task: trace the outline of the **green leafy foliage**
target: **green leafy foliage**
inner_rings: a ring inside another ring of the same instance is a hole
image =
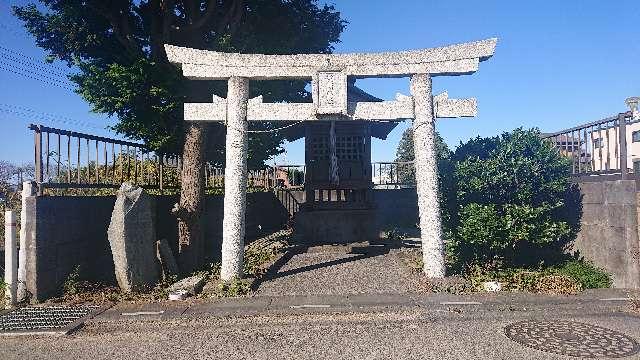
[[[80,267],[76,266],[70,274],[68,275],[63,284],[63,291],[65,296],[70,295],[74,295],[78,294],[83,291],[82,284],[80,276]]]
[[[232,280],[225,282],[221,282],[218,286],[218,292],[216,295],[219,297],[237,297],[247,295],[250,291],[250,282],[245,279],[233,278]]]
[[[567,181],[571,163],[549,144],[541,139],[538,130],[518,129],[500,136],[484,138],[477,137],[459,145],[453,154],[446,146],[440,137],[436,137],[441,212],[443,221],[443,231],[447,240],[447,258],[449,267],[455,272],[468,270],[475,264],[497,268],[519,266],[535,266],[541,262],[554,263],[564,260],[563,249],[575,236],[579,227],[581,212],[580,194],[577,188]],[[397,150],[396,161],[413,161],[413,133],[409,128],[403,135]],[[398,169],[401,180],[415,182],[415,171],[412,166]]]
[[[612,277],[606,272],[587,261],[571,260],[563,264],[554,268],[554,272],[568,276],[574,279],[581,284],[584,289],[601,288],[609,288],[612,284]]]
[[[318,0],[243,0],[183,0],[164,2],[157,0],[128,0],[114,1],[92,0],[40,0],[38,5],[33,3],[12,8],[15,16],[22,21],[27,31],[34,36],[36,44],[47,52],[49,62],[58,59],[78,69],[69,79],[77,85],[76,92],[91,104],[93,111],[117,117],[118,122],[113,129],[131,139],[142,140],[153,149],[169,153],[179,153],[184,139],[183,102],[210,102],[212,94],[226,97],[226,83],[218,81],[188,81],[182,77],[180,69],[168,62],[163,45],[168,44],[226,52],[278,54],[307,53],[330,53],[346,25],[332,5],[319,5]],[[310,101],[310,94],[305,89],[306,81],[252,81],[250,96],[263,95],[266,102],[294,101],[299,102]],[[250,134],[248,163],[250,167],[259,167],[267,159],[280,152],[284,134],[277,132]],[[224,158],[224,127],[218,124],[209,126],[206,154],[209,161],[221,165]],[[266,130],[281,127],[281,123],[251,124],[255,130]]]
[[[541,293],[568,294],[574,294],[584,289],[601,288],[608,288],[612,285],[611,276],[603,270],[586,261],[577,259],[569,259],[553,266],[542,266],[535,268],[518,268],[492,269],[478,265],[469,269],[467,275],[475,289],[481,289],[483,281],[499,281],[503,286],[503,290],[514,291],[523,291]]]
[[[459,270],[474,264],[488,264],[496,267],[531,266],[542,262],[553,263],[563,260],[563,249],[576,233],[581,211],[577,189],[568,182],[571,163],[552,146],[540,138],[538,130],[517,129],[497,137],[473,139],[459,146],[453,155],[456,211],[450,215],[452,219],[451,238],[448,244],[452,265]]]
[[[451,220],[451,215],[455,210],[455,201],[454,184],[452,176],[453,170],[452,153],[440,135],[436,132],[435,143],[438,169],[440,202],[444,233],[450,232]],[[395,161],[405,163],[414,161],[413,134],[413,129],[409,128],[404,131],[397,148]],[[415,168],[413,164],[398,166],[397,171],[398,180],[402,183],[410,184],[415,182]]]

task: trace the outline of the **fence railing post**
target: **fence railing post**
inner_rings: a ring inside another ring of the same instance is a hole
[[[5,308],[13,308],[17,303],[18,264],[16,224],[16,215],[14,211],[5,211],[5,222],[4,227],[5,233],[5,240],[4,279],[6,286],[5,294],[6,298]]]
[[[621,113],[618,115],[619,133],[619,137],[620,159],[619,159],[621,175],[621,179],[624,180],[628,179],[629,172],[627,162],[627,147],[626,120],[625,113]]]
[[[34,143],[35,157],[34,161],[35,173],[35,180],[38,185],[39,191],[39,195],[42,187],[41,185],[43,182],[43,169],[42,138],[41,126],[37,125],[32,128],[34,131]]]

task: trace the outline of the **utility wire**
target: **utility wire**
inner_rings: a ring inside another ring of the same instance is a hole
[[[26,119],[30,119],[29,122],[39,122],[54,123],[63,124],[66,126],[72,126],[77,127],[83,129],[96,129],[105,130],[99,127],[90,125],[79,121],[71,121],[52,118],[43,117],[37,114],[33,114],[22,112],[5,109],[0,108],[0,112],[17,115]]]
[[[24,61],[19,58],[9,54],[0,52],[0,57],[1,57],[7,60],[12,61],[21,65],[29,67],[32,67],[44,72],[63,78],[67,80],[68,73],[64,73],[57,71],[51,69],[44,66],[27,61]]]
[[[31,69],[26,69],[16,65],[5,62],[0,59],[0,65],[5,65],[3,66],[12,68],[16,71],[27,73],[25,75],[43,78],[51,82],[57,83],[63,86],[69,87],[69,89],[73,90],[73,84],[69,82],[40,73]]]
[[[23,110],[12,109],[11,106],[7,106],[4,104],[0,104],[0,112],[2,112],[21,116],[27,118],[35,119],[42,121],[60,123],[73,126],[78,126],[84,128],[90,128],[103,130],[105,129],[82,121],[68,118],[49,115],[46,113],[40,113],[34,110],[27,109]]]
[[[49,117],[57,118],[61,119],[65,119],[72,122],[77,122],[80,120],[70,118],[62,115],[52,113],[42,112],[33,109],[18,105],[12,104],[0,103],[0,107],[3,107],[20,111],[24,111],[32,113],[39,114]]]
[[[4,46],[0,45],[0,51],[4,51],[6,54],[6,52],[28,59],[37,63],[43,63],[43,59],[38,59],[24,54],[18,51],[8,48]],[[68,71],[68,67],[67,69],[65,69],[59,66],[52,64],[48,64],[52,67],[64,72]]]
[[[0,69],[19,75],[35,80],[40,81],[47,84],[65,89],[70,91],[73,92],[74,90],[73,88],[63,85],[57,82],[53,82],[38,78],[31,75],[27,74],[17,71],[11,69],[0,65]]]

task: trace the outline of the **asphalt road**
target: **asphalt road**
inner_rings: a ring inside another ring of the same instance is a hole
[[[457,299],[468,303],[451,303],[449,298],[421,295],[403,303],[401,296],[384,298],[374,296],[355,298],[317,298],[309,308],[310,298],[281,298],[265,302],[264,298],[235,302],[177,305],[157,304],[155,309],[164,309],[164,315],[122,316],[128,310],[154,310],[149,304],[143,309],[134,305],[123,305],[109,310],[91,321],[72,335],[60,337],[36,337],[0,338],[0,359],[242,359],[557,359],[571,358],[525,347],[507,338],[503,330],[508,324],[527,319],[558,321],[567,320],[596,325],[621,332],[640,340],[640,317],[629,311],[629,303],[622,301],[604,301],[600,299],[604,294],[595,294],[586,299],[506,297],[496,299],[489,297]],[[624,359],[640,359],[640,355],[636,354]],[[473,299],[482,304],[469,304]]]

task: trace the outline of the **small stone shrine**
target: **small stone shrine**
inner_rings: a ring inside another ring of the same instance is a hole
[[[289,142],[305,137],[305,163],[306,167],[305,190],[305,199],[296,215],[295,229],[297,242],[307,244],[323,244],[356,242],[376,240],[378,235],[375,218],[375,206],[372,189],[371,156],[371,140],[373,136],[383,141],[396,126],[398,122],[380,121],[341,121],[337,117],[334,121],[310,122],[301,123],[285,130]],[[367,93],[355,86],[355,79],[348,79],[347,100],[352,103],[365,102],[382,102],[382,100]]]

